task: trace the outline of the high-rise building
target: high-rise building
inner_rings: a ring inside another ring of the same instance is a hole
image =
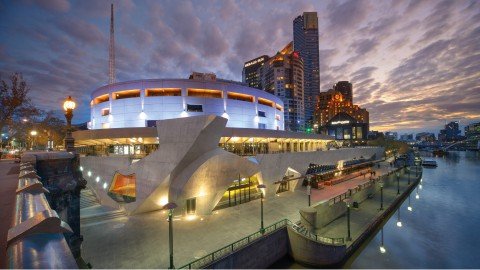
[[[447,124],[446,124],[444,129],[440,130],[440,132],[438,136],[438,140],[444,142],[456,141],[460,139],[461,138],[460,133],[461,135],[461,132],[459,128],[459,122],[457,121],[453,121]]]
[[[304,131],[305,126],[304,91],[304,77],[303,62],[298,53],[294,51],[292,41],[289,44],[274,56],[269,59],[264,65],[260,67],[261,81],[262,87],[265,91],[280,97],[284,103],[284,116],[285,130],[294,131]]]
[[[303,61],[304,67],[304,93],[305,115],[305,119],[307,128],[311,128],[313,124],[314,113],[317,99],[320,92],[320,82],[319,59],[319,45],[318,22],[317,12],[305,12],[293,20],[293,32],[294,36],[293,38],[294,50],[299,52],[299,54]]]
[[[348,101],[353,104],[353,96],[352,85],[350,82],[346,81],[340,81],[334,85],[333,88],[336,91],[340,92],[346,101]]]
[[[242,72],[242,81],[247,84],[248,84],[249,87],[257,88],[258,89],[262,89],[261,78],[262,76],[260,67],[264,65],[264,64],[269,58],[269,56],[265,55],[258,57],[249,61],[245,62]]]

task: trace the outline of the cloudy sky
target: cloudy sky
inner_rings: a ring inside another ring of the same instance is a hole
[[[292,20],[305,11],[317,11],[319,16],[321,79],[321,90],[326,91],[338,80],[350,80],[354,87],[354,102],[370,110],[371,130],[393,130],[401,132],[436,131],[448,120],[458,120],[465,124],[480,120],[480,1],[476,0],[413,0],[287,1],[227,0],[215,1],[114,1],[115,13],[117,81],[145,78],[186,78],[191,71],[212,72],[225,79],[240,80],[243,62],[263,54],[273,55],[292,39]],[[89,0],[70,1],[66,0],[30,0],[8,1],[0,0],[0,75],[5,79],[11,72],[22,72],[30,87],[35,103],[46,109],[59,109],[65,96],[72,95],[80,103],[73,122],[87,121],[89,117],[89,101],[92,90],[108,82],[109,1]]]

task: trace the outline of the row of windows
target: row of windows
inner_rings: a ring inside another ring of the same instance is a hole
[[[223,91],[219,90],[203,89],[190,89],[190,87],[187,91],[187,96],[193,97],[214,98],[223,98]],[[181,96],[181,89],[177,88],[154,88],[150,89],[146,89],[145,93],[146,97],[171,96]],[[134,90],[127,90],[113,93],[112,96],[115,100],[140,97],[140,92],[139,88]],[[247,102],[255,102],[255,97],[251,95],[233,92],[227,92],[227,99],[239,100]],[[258,103],[264,105],[276,108],[278,110],[283,111],[283,107],[270,100],[264,98],[258,97]],[[105,94],[97,97],[92,100],[92,105],[101,103],[109,101],[109,95]]]

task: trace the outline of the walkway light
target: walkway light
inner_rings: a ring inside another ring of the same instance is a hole
[[[379,182],[380,187],[381,199],[380,210],[383,210],[383,194],[384,182],[382,181]]]
[[[264,199],[263,190],[267,187],[263,184],[261,184],[257,186],[258,190],[259,188],[261,192],[261,221],[260,232],[263,234],[265,231],[264,227],[263,214],[263,197]]]
[[[174,202],[170,202],[163,206],[164,211],[165,210],[167,210],[169,211],[168,215],[169,229],[169,263],[170,261],[169,269],[175,269],[173,261],[173,221],[172,219],[173,215],[173,211],[177,206]]]
[[[345,199],[344,202],[346,203],[347,209],[347,237],[346,239],[347,241],[351,241],[352,240],[351,236],[350,219],[350,213],[351,203],[351,199]]]
[[[75,109],[76,105],[76,104],[71,97],[70,95],[64,102],[63,107],[65,111],[65,115],[67,122],[67,133],[65,139],[65,148],[67,152],[73,152],[75,151],[74,144],[74,138],[72,137],[71,130],[71,121],[73,117],[73,110]]]
[[[307,175],[308,186],[307,187],[308,201],[308,205],[310,208],[311,204],[311,180],[312,176],[311,175]]]

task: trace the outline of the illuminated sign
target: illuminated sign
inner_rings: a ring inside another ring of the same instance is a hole
[[[331,125],[339,125],[344,124],[348,124],[351,122],[348,120],[340,120],[342,121],[337,121],[331,122]]]
[[[258,58],[260,59],[256,59],[252,61],[245,64],[244,67],[247,67],[255,64],[260,63],[264,61],[264,58]]]

